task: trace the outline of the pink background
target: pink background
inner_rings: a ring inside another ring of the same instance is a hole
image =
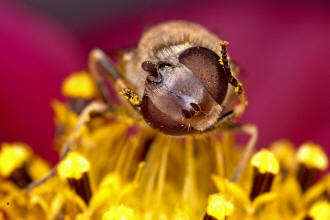
[[[105,18],[96,25],[86,27],[77,31],[73,31],[39,11],[26,6],[4,2],[0,2],[0,141],[24,141],[31,145],[37,153],[53,162],[57,160],[56,152],[52,148],[52,141],[54,133],[53,116],[50,101],[55,98],[61,98],[60,90],[61,82],[65,76],[71,72],[86,68],[87,52],[94,47],[99,47],[107,51],[132,46],[137,42],[142,31],[153,24],[172,19],[182,19],[200,23],[221,36],[221,38],[230,42],[229,49],[232,58],[238,62],[244,70],[239,78],[246,84],[249,106],[241,121],[258,124],[260,135],[258,146],[263,147],[280,138],[287,138],[299,145],[309,139],[322,145],[330,154],[330,103],[329,99],[330,71],[330,5],[326,3],[312,4],[313,3],[293,4],[271,3],[265,4],[258,2],[241,4],[237,3],[205,2],[192,1],[188,4],[169,5],[165,7],[146,7],[126,14],[117,19]]]

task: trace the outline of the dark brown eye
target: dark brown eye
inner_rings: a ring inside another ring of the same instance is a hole
[[[159,130],[163,132],[164,133],[172,135],[181,135],[189,133],[194,131],[195,130],[191,129],[187,131],[187,126],[182,123],[179,122],[172,119],[167,115],[158,109],[152,102],[148,96],[144,96],[142,101],[141,110],[143,116],[147,123],[154,128]]]
[[[229,77],[225,73],[222,68],[219,61],[220,57],[216,53],[209,49],[202,47],[193,47],[187,49],[181,53],[179,57],[179,61],[191,70],[200,80],[211,95],[218,104],[222,103],[226,95],[228,86]]]

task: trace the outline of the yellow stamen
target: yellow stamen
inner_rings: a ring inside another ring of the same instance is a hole
[[[308,214],[314,220],[329,220],[330,218],[330,203],[326,201],[320,201],[322,202],[317,202],[317,203],[313,205]]]
[[[121,206],[114,206],[109,209],[103,216],[102,220],[129,220],[134,219],[134,210],[123,205],[119,205]]]
[[[90,99],[94,97],[95,93],[95,86],[91,76],[86,72],[82,71],[84,72],[80,72],[74,73],[67,77],[64,81],[62,87],[62,94],[65,96],[73,98],[83,98]]]
[[[232,203],[227,201],[223,195],[221,194],[211,194],[208,199],[207,214],[219,220],[224,220],[225,218],[226,217],[231,216],[234,210],[234,207]]]
[[[279,171],[279,164],[277,160],[273,154],[269,151],[265,149],[263,149],[257,153],[252,157],[251,164],[253,167],[257,168],[260,173],[266,173],[266,172],[274,174],[274,175],[278,173]]]
[[[175,213],[173,219],[176,220],[188,220],[190,219],[188,213],[187,214],[184,210],[178,209],[174,211],[176,212]]]
[[[36,180],[39,179],[40,179],[45,176],[50,172],[50,167],[48,163],[44,160],[38,157],[37,157],[33,159],[27,168],[28,172],[31,176],[31,178]]]
[[[291,142],[284,140],[279,140],[281,141],[277,141],[270,146],[270,148],[272,152],[279,161],[282,169],[282,165],[285,168],[289,168],[293,164],[293,160],[292,159],[294,156],[294,146]]]
[[[71,178],[76,179],[80,179],[84,173],[85,173],[90,169],[90,165],[88,161],[82,156],[79,154],[75,152],[70,152],[64,160],[60,162],[58,169],[59,176],[63,179]]]
[[[10,143],[12,144],[7,143],[3,143],[2,145],[2,149],[0,153],[0,175],[7,177],[17,168],[18,168],[28,159],[30,155],[30,151],[28,149],[27,145],[20,143]]]
[[[297,154],[297,161],[303,164],[309,168],[316,168],[320,170],[325,170],[328,166],[328,159],[321,146],[311,142],[307,142],[302,145],[299,149],[298,153]]]

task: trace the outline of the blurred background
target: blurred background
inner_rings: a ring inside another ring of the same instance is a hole
[[[330,154],[330,103],[329,99],[330,71],[330,3],[326,1],[246,1],[198,1],[194,0],[140,1],[127,0],[115,1],[106,0],[90,1],[86,0],[56,1],[32,0],[0,0],[0,141],[23,141],[32,146],[36,152],[54,163],[58,158],[52,147],[54,134],[53,113],[49,103],[55,98],[62,99],[60,91],[62,80],[71,72],[86,69],[88,51],[95,47],[99,47],[106,51],[134,46],[144,30],[160,22],[175,19],[181,19],[196,22],[216,33],[223,39],[230,42],[229,49],[230,55],[243,69],[240,78],[246,86],[249,106],[240,121],[258,124],[260,136],[257,147],[265,147],[277,139],[286,138],[298,145],[307,140],[312,140],[322,145]]]

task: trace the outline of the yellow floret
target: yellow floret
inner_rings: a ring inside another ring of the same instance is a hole
[[[59,176],[63,179],[72,178],[76,179],[80,179],[81,178],[83,173],[87,172],[90,168],[90,164],[84,157],[79,154],[75,152],[70,152],[63,161],[60,162],[58,169]]]
[[[65,79],[62,85],[62,94],[65,96],[73,98],[84,98],[89,99],[94,97],[95,93],[95,88],[93,80],[91,76],[86,72],[78,72],[70,75]]]
[[[269,151],[265,149],[263,149],[257,153],[252,157],[251,164],[252,166],[257,168],[260,173],[264,173],[269,172],[267,173],[277,174],[279,171],[279,164],[277,160],[273,154]]]
[[[305,165],[310,168],[316,168],[321,170],[325,170],[328,166],[328,159],[321,146],[311,142],[306,142],[308,143],[305,143],[300,147],[297,156],[298,163],[299,162]]]
[[[308,214],[309,216],[313,218],[313,220],[329,220],[330,218],[330,203],[326,201],[320,201],[322,202],[317,202],[317,203],[313,205]]]
[[[225,197],[221,194],[211,194],[208,199],[207,214],[219,220],[224,220],[226,216],[227,217],[233,214],[234,208],[233,204],[230,202],[226,201]]]
[[[103,216],[102,220],[130,220],[134,219],[134,210],[123,205],[119,205],[121,206],[114,206],[109,209]]]
[[[30,152],[28,149],[27,145],[26,145],[22,143],[4,143],[3,142],[2,147],[0,154],[0,175],[7,177],[17,168],[21,166],[29,157],[30,156]]]

